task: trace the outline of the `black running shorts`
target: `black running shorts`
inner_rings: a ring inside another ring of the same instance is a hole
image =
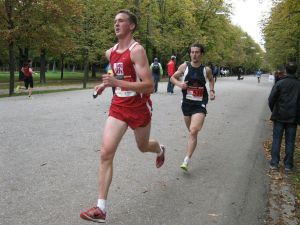
[[[33,87],[33,77],[31,76],[26,77],[25,75],[24,80],[24,84],[26,89],[28,89],[29,85],[32,89]]]
[[[185,103],[183,102],[181,107],[182,109],[182,113],[183,111],[184,116],[192,116],[194,114],[198,113],[202,113],[206,115],[207,114],[206,105],[204,104],[200,105],[196,105]]]

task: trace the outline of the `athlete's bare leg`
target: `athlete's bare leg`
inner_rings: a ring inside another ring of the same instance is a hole
[[[99,192],[98,199],[107,199],[108,191],[112,180],[113,170],[113,161],[115,153],[120,142],[128,127],[128,125],[124,122],[119,120],[112,117],[108,117],[103,131],[102,140],[102,145],[100,151],[100,156],[99,175]]]
[[[143,127],[139,127],[134,130],[134,133],[136,141],[138,147],[141,152],[147,152],[160,153],[161,149],[159,144],[156,140],[150,139],[151,122],[149,122],[149,124],[147,126]]]
[[[28,95],[31,96],[32,94],[32,88],[30,86],[28,90]]]
[[[190,159],[193,154],[197,145],[197,137],[198,133],[202,128],[204,122],[205,116],[205,114],[203,113],[195,113],[197,114],[193,114],[191,117],[187,116],[184,117],[185,122],[187,127],[189,131],[189,135],[186,153],[186,157],[187,155]]]

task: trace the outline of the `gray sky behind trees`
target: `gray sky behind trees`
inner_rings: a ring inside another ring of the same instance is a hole
[[[264,41],[262,39],[262,33],[260,27],[260,23],[261,19],[269,15],[272,4],[272,0],[224,0],[228,3],[232,3],[233,7],[233,13],[234,13],[231,17],[233,24],[238,25],[246,32],[263,48]]]

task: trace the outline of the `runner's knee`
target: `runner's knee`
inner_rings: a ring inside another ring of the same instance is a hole
[[[199,131],[199,129],[194,127],[190,128],[190,135],[195,136],[197,136]]]
[[[101,147],[100,154],[101,161],[104,161],[113,160],[114,155],[113,152],[114,151],[111,151],[103,147]]]
[[[143,152],[147,152],[147,147],[148,145],[144,143],[137,143],[137,148],[138,146],[139,151],[145,153]]]

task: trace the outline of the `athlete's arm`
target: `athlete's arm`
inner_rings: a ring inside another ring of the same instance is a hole
[[[94,89],[98,94],[98,95],[102,94],[102,93],[105,89],[107,87],[104,83],[104,82],[102,83],[101,84],[94,87]],[[105,53],[106,58],[109,60],[110,58],[110,56],[112,48],[108,49]],[[104,73],[103,78],[105,75]]]
[[[111,47],[110,49],[106,50],[105,55],[108,61],[110,60],[110,56],[112,49]]]
[[[182,89],[186,89],[187,88],[187,84],[186,83],[179,80],[179,78],[183,75],[185,70],[186,70],[187,65],[188,64],[185,63],[181,64],[178,68],[178,70],[174,73],[170,79],[171,82],[175,85]]]
[[[103,82],[108,86],[116,87],[120,87],[140,93],[152,93],[153,91],[154,85],[149,65],[145,50],[144,49],[141,45],[137,45],[132,49],[131,54],[131,60],[135,67],[136,73],[141,82],[131,82],[122,80],[118,80],[110,76],[106,75],[103,76]]]
[[[215,82],[213,77],[212,70],[208,67],[206,67],[206,73],[209,83],[209,92],[210,100],[214,100],[215,98],[215,93],[214,86]]]

